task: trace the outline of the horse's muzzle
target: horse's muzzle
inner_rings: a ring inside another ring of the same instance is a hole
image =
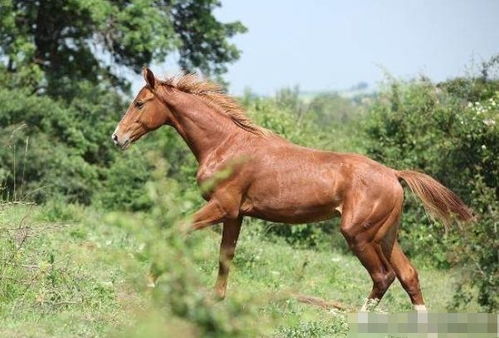
[[[129,137],[124,138],[120,140],[120,138],[116,132],[114,132],[111,137],[114,144],[124,150],[130,145],[131,141]]]

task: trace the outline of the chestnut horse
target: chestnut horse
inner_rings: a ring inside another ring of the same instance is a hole
[[[124,149],[144,135],[164,125],[172,126],[185,141],[198,161],[197,182],[201,184],[210,180],[222,169],[232,168],[231,174],[203,196],[208,202],[193,215],[191,229],[196,230],[223,222],[218,275],[214,291],[221,299],[225,296],[230,263],[233,259],[243,217],[249,216],[275,222],[302,223],[326,220],[337,214],[341,215],[341,231],[352,250],[371,276],[373,287],[361,311],[374,308],[397,276],[408,295],[416,311],[426,311],[416,271],[397,243],[397,234],[403,206],[403,188],[400,181],[405,181],[410,188],[422,201],[427,211],[447,225],[456,217],[459,221],[469,221],[473,217],[469,208],[452,192],[429,176],[415,171],[392,169],[361,155],[317,150],[296,145],[252,123],[235,100],[223,93],[219,86],[191,75],[170,78],[162,81],[157,79],[150,69],[144,69],[145,84],[129,107],[112,136],[114,143]]]

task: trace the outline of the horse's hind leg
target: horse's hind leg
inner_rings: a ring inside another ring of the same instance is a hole
[[[397,240],[398,229],[400,222],[400,213],[399,215],[396,226],[392,227],[385,235],[381,243],[383,251],[385,257],[387,257],[401,284],[408,294],[416,311],[426,311],[419,283],[418,274],[416,270],[412,265],[409,260],[403,252]]]
[[[416,311],[426,311],[426,309],[421,291],[417,272],[403,252],[398,243],[395,241],[390,257],[390,262],[397,276],[403,287],[407,292]]]
[[[396,212],[388,211],[386,216],[371,222],[370,217],[363,217],[360,213],[356,215],[347,211],[342,214],[341,231],[352,250],[369,273],[373,282],[372,290],[361,310],[366,311],[374,308],[378,303],[394,280],[396,275],[389,261],[386,257],[382,245],[382,241],[391,228],[395,226],[398,220],[399,214],[399,210]]]

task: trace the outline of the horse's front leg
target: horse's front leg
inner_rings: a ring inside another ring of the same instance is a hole
[[[234,256],[235,250],[241,227],[242,217],[239,217],[235,219],[225,220],[223,224],[222,240],[221,241],[219,261],[219,268],[217,280],[215,286],[215,291],[217,296],[222,299],[225,297],[230,266]]]
[[[181,230],[184,236],[187,235],[193,231],[205,228],[205,227],[219,223],[226,217],[226,212],[219,205],[214,199],[206,204],[200,209],[192,216],[192,221],[181,226]],[[148,279],[147,286],[150,287],[155,287],[157,279],[160,276],[152,267],[147,278]]]
[[[189,232],[202,229],[208,226],[213,225],[219,223],[223,220],[226,215],[226,213],[216,200],[212,200],[206,204],[200,209],[192,216],[192,220],[188,226],[186,230]]]
[[[201,229],[206,227],[223,221],[223,228],[219,260],[219,270],[217,280],[215,286],[215,293],[222,300],[225,296],[230,265],[234,255],[236,245],[239,235],[241,226],[242,218],[239,214],[239,207],[241,199],[240,195],[231,193],[230,189],[224,189],[217,192],[213,199],[194,214],[192,222],[188,230],[190,232]]]

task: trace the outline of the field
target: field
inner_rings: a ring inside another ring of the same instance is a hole
[[[161,128],[122,153],[108,139],[119,118],[107,113],[123,106],[121,97],[87,105],[76,99],[69,104],[47,97],[32,95],[19,104],[0,105],[0,122],[5,123],[0,141],[0,336],[133,336],[231,337],[276,336],[280,337],[345,336],[352,330],[348,315],[358,310],[371,290],[370,276],[346,247],[335,220],[320,224],[289,226],[246,219],[229,280],[228,298],[217,301],[211,288],[217,273],[220,225],[187,236],[181,235],[181,226],[204,202],[195,181],[197,163],[182,139],[171,129]],[[254,122],[300,145],[323,149],[363,153],[394,169],[417,169],[432,175],[461,196],[478,217],[477,222],[452,226],[448,231],[425,213],[420,201],[405,189],[404,217],[399,236],[402,247],[418,269],[426,303],[431,312],[496,313],[499,302],[498,283],[499,279],[497,225],[499,208],[497,202],[499,81],[471,77],[435,84],[425,81],[395,82],[378,93],[348,99],[334,93],[320,95],[305,103],[297,90],[284,89],[273,97],[256,97],[250,93],[238,99]],[[413,310],[407,296],[397,280],[376,310],[396,314]],[[343,304],[341,311],[298,301],[305,296]],[[0,101],[7,102],[17,91],[0,88]],[[160,276],[155,287],[149,287],[151,274]]]
[[[145,242],[153,229],[144,226],[132,231],[114,222],[113,217],[94,210],[74,207],[69,209],[28,205],[2,205],[1,209],[0,230],[2,234],[0,246],[11,249],[2,252],[1,262],[0,293],[2,300],[0,307],[0,336],[55,336],[60,337],[117,335],[142,336],[146,331],[150,335],[160,335],[168,328],[195,335],[197,329],[182,321],[160,316],[164,305],[157,297],[171,296],[169,292],[156,294],[156,289],[167,288],[167,282],[160,277],[155,290],[147,287],[147,276],[150,260],[143,257]],[[360,307],[371,286],[368,274],[353,255],[333,248],[300,249],[278,240],[268,240],[256,222],[245,222],[229,283],[228,299],[212,305],[215,310],[233,311],[234,302],[244,302],[251,298],[251,310],[256,313],[245,323],[259,327],[265,335],[291,337],[347,335],[348,327],[345,311],[330,311],[311,305],[298,302],[293,295],[302,294],[340,302],[349,308],[348,313]],[[195,233],[185,240],[196,242],[196,256],[190,269],[197,274],[203,288],[192,292],[209,294],[217,269],[218,245],[220,237],[218,231],[206,230]],[[452,297],[453,271],[420,268],[420,277],[428,308],[435,312],[444,312]],[[379,306],[378,311],[402,312],[411,311],[410,301],[399,283],[395,282]],[[227,332],[237,332],[241,323],[232,323]],[[477,311],[476,304],[471,303],[466,307],[467,312]],[[167,261],[174,268],[178,261]]]
[[[432,313],[487,314],[495,318],[499,308],[499,54],[471,61],[463,74],[451,72],[446,80],[435,82],[430,74],[396,75],[383,68],[384,80],[376,84],[359,74],[360,61],[339,44],[336,53],[318,53],[315,47],[332,47],[330,43],[297,49],[295,38],[276,41],[290,44],[299,60],[289,71],[290,77],[279,78],[277,70],[286,62],[262,67],[273,59],[273,48],[256,48],[245,56],[258,55],[260,64],[251,68],[253,83],[235,98],[238,86],[227,73],[248,49],[237,36],[265,30],[247,27],[235,17],[226,22],[218,17],[222,0],[41,1],[0,0],[0,337],[317,337],[344,336],[356,330],[351,321],[371,291],[371,277],[348,248],[335,220],[314,224],[290,226],[246,218],[229,278],[227,297],[221,302],[212,290],[217,275],[221,225],[188,235],[182,234],[192,220],[188,218],[206,203],[201,194],[220,189],[219,182],[238,169],[239,156],[224,155],[224,146],[235,140],[246,166],[256,168],[249,139],[255,137],[263,152],[272,144],[257,132],[257,125],[300,146],[328,151],[361,154],[395,170],[414,170],[426,173],[454,192],[473,212],[448,228],[425,211],[420,200],[406,188],[399,242],[404,251],[418,269],[426,304]],[[408,318],[413,306],[397,280],[375,311]],[[273,179],[272,163],[266,159],[259,175],[237,173],[249,187],[256,178]],[[329,90],[343,81],[329,75],[338,64],[349,81],[363,81],[347,90]],[[171,66],[199,75],[199,83],[189,76],[167,82],[162,71]],[[296,76],[297,85],[270,92],[272,79],[288,82]],[[379,180],[379,176],[352,169],[352,181]],[[198,160],[202,162],[199,178],[214,169],[212,180],[197,186]],[[203,170],[203,160],[221,156],[220,167]],[[368,45],[387,42],[392,32],[378,35]],[[146,99],[135,91],[145,85],[155,93]],[[351,70],[336,61],[339,56],[351,59]],[[356,20],[341,20],[347,33]],[[196,154],[196,145],[206,145],[206,155]],[[300,195],[290,190],[289,200],[300,201]],[[395,53],[378,61],[398,61]],[[308,68],[323,59],[318,72]],[[124,151],[116,146],[127,147],[138,136],[138,142]],[[269,202],[268,192],[255,197]],[[298,77],[304,71],[315,80]],[[413,43],[411,35],[404,36],[403,41]],[[235,203],[230,216],[238,217]],[[293,27],[307,22],[292,20]],[[300,175],[310,174],[300,165]],[[332,41],[327,29],[320,32]],[[277,39],[277,33],[264,36]]]

